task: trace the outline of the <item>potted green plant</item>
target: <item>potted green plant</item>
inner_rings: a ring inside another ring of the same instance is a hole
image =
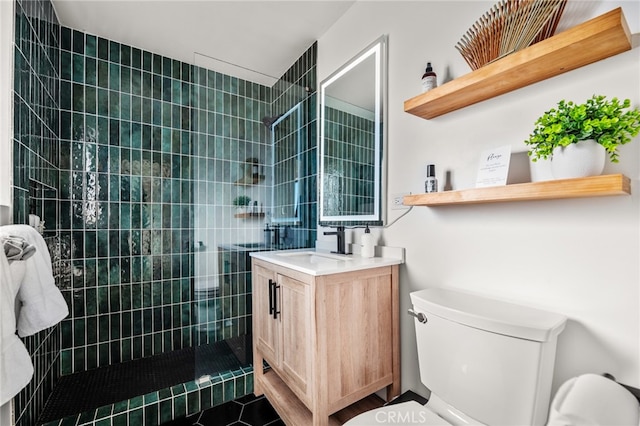
[[[535,123],[534,131],[525,142],[529,147],[528,154],[534,162],[538,160],[551,158],[551,167],[554,178],[578,177],[601,174],[607,154],[611,162],[618,162],[618,147],[631,141],[640,132],[640,109],[630,109],[631,102],[628,98],[622,101],[615,97],[608,101],[604,95],[595,95],[582,104],[562,100],[558,102],[557,107],[545,112]],[[587,158],[594,157],[594,165],[586,165]],[[561,170],[565,166],[576,168],[581,170]]]
[[[251,200],[249,196],[243,195],[238,195],[233,201],[233,205],[237,207],[238,213],[245,213],[245,209],[249,204]]]

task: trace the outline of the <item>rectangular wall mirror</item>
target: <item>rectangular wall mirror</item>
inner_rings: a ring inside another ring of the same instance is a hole
[[[319,199],[320,215],[319,220],[321,226],[342,225],[354,226],[366,224],[376,226],[384,225],[386,181],[385,148],[386,142],[386,105],[387,35],[379,38],[340,68],[320,84],[320,190]]]

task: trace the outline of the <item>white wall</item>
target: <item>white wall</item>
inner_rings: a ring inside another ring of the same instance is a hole
[[[566,329],[559,339],[553,391],[567,378],[586,372],[610,372],[623,382],[640,387],[640,297],[639,172],[640,140],[621,148],[621,162],[607,165],[604,173],[623,173],[632,179],[632,196],[457,206],[435,208],[417,207],[389,229],[376,231],[384,245],[406,247],[407,261],[401,270],[401,313],[410,307],[409,292],[429,287],[458,288],[563,313],[570,318]],[[513,151],[526,151],[523,141],[533,129],[535,119],[563,98],[582,102],[595,93],[631,99],[634,106],[640,106],[640,59],[637,36],[634,50],[429,121],[403,112],[403,101],[420,93],[420,79],[428,60],[432,62],[440,83],[447,72],[454,78],[471,71],[453,46],[476,19],[493,5],[494,1],[358,1],[318,42],[318,76],[319,82],[381,34],[389,34],[389,164],[388,193],[423,192],[427,163],[435,163],[441,186],[446,169],[452,170],[454,189],[473,188],[480,151],[511,143]],[[565,28],[622,5],[633,34],[639,31],[640,7],[637,2],[575,2],[570,2],[563,20]],[[401,314],[402,388],[425,393],[419,380],[413,321],[408,315]],[[403,211],[389,210],[390,221]]]

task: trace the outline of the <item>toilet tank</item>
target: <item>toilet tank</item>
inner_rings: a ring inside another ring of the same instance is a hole
[[[410,293],[414,311],[425,314],[427,322],[415,321],[421,382],[444,401],[477,421],[489,425],[544,425],[548,414],[556,348],[557,336],[564,328],[567,317],[554,313],[462,292],[442,289],[428,289]]]

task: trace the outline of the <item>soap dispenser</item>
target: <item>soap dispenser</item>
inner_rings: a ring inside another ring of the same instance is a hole
[[[364,233],[361,238],[361,257],[366,258],[371,258],[375,256],[375,242],[373,236],[370,232],[370,230],[367,225],[365,229]]]

